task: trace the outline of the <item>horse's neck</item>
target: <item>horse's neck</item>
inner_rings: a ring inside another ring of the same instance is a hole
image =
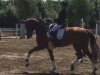
[[[36,31],[36,34],[38,38],[41,37],[39,38],[43,37],[47,37],[46,33],[48,32]]]
[[[39,29],[41,30],[36,30],[36,40],[38,45],[43,45],[47,44],[47,31],[45,30]]]

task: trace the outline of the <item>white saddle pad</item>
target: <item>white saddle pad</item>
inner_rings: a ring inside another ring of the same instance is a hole
[[[58,25],[55,23],[51,24],[49,27],[50,31],[46,33],[48,34],[46,35],[50,38],[51,38],[53,37],[49,35],[51,34],[48,33],[53,31],[54,33],[58,28],[57,34],[55,34],[58,40],[61,39],[62,39],[62,38],[64,34],[64,29],[58,29],[61,28],[61,25]]]
[[[57,39],[62,39],[64,34],[64,29],[59,29],[57,33]]]
[[[50,31],[55,31],[61,27],[61,25],[56,24],[58,23],[54,23],[49,26]]]

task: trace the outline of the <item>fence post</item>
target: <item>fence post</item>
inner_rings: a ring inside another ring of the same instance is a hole
[[[24,39],[25,37],[25,25],[26,24],[22,23],[20,25],[20,39]]]
[[[16,39],[18,35],[18,24],[17,22],[15,31]]]
[[[68,19],[65,19],[64,23],[65,24],[63,25],[68,27]]]
[[[96,22],[96,28],[95,33],[96,37],[100,36],[98,35],[99,33],[98,34],[99,30],[98,32],[99,26],[98,22],[97,24]]]
[[[83,20],[83,17],[81,20],[81,27],[84,28],[86,28],[84,26],[85,24]]]
[[[0,29],[0,42],[1,40],[1,27]]]

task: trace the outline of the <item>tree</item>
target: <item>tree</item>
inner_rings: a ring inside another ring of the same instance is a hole
[[[25,19],[31,16],[32,14],[32,12],[29,1],[27,0],[16,0],[14,3],[15,7],[17,8],[16,12],[18,17],[20,20]]]
[[[2,4],[1,0],[0,1],[0,10],[2,6]]]
[[[47,17],[47,16],[44,3],[42,2],[44,1],[39,0],[37,4],[39,13],[40,13],[40,15],[43,19]]]
[[[18,21],[18,20],[15,15],[12,9],[11,10],[12,6],[11,3],[8,1],[1,1],[2,4],[0,12],[0,27],[15,27],[15,25]]]
[[[90,18],[90,14],[93,10],[93,5],[88,1],[90,0],[72,0],[68,2],[70,3],[69,6],[69,16],[70,20],[74,21],[72,22],[74,25],[76,25],[74,24],[79,25],[81,18],[84,18],[85,21],[88,25],[88,21]]]
[[[56,18],[57,17],[61,7],[60,5],[61,1],[60,0],[56,1],[51,0],[47,0],[46,3],[46,8],[48,16],[48,17],[52,18]]]
[[[32,0],[28,1],[30,2],[30,7],[33,15],[39,15],[38,7],[37,4],[37,0]]]

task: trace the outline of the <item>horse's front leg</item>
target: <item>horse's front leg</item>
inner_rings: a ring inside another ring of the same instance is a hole
[[[29,50],[28,54],[25,60],[26,64],[25,66],[28,67],[29,66],[29,62],[30,56],[33,52],[41,50],[40,49],[40,47],[38,46],[34,47],[33,49]]]
[[[53,51],[53,47],[54,49],[52,42],[50,40],[48,43],[48,48],[47,49],[49,53],[52,63],[51,72],[54,72],[56,69],[56,64],[54,58]]]

